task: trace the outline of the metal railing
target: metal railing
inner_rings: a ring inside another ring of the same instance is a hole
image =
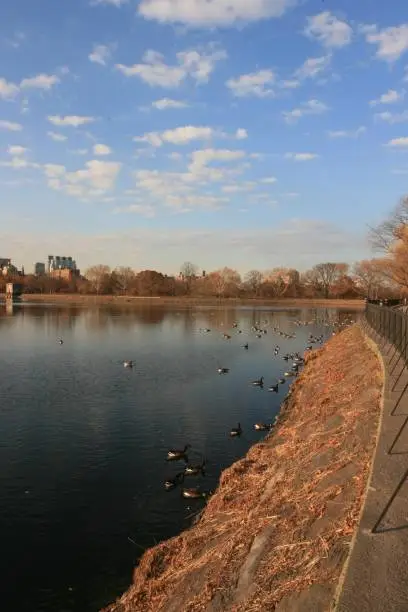
[[[404,361],[408,366],[408,315],[402,311],[370,303],[366,304],[365,316],[368,323],[374,330],[392,345],[393,345]]]

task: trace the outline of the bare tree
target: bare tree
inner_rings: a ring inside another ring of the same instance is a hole
[[[245,281],[248,286],[253,293],[257,296],[259,295],[260,288],[263,280],[263,276],[261,272],[257,270],[252,270],[247,273],[245,277]]]
[[[241,282],[241,278],[238,272],[228,267],[225,267],[208,275],[209,281],[213,290],[217,295],[218,297],[222,297],[226,295],[236,295]]]
[[[379,291],[384,282],[384,274],[381,268],[381,262],[377,259],[373,259],[371,260],[363,260],[354,264],[353,271],[355,282],[355,287],[361,294],[370,299],[377,299]]]
[[[100,264],[93,266],[86,270],[85,276],[89,281],[92,285],[97,294],[99,294],[109,278],[111,273],[111,269],[109,266]]]
[[[136,275],[134,271],[129,267],[120,267],[115,270],[117,281],[118,286],[120,291],[127,295],[132,288],[135,284]]]
[[[194,264],[190,262],[184,262],[180,270],[180,275],[185,284],[187,294],[190,294],[192,286],[196,278],[198,271],[198,267]]]
[[[337,263],[328,262],[324,263],[318,264],[312,269],[315,284],[320,288],[325,298],[329,297],[331,287],[340,277],[346,275],[348,270],[348,264],[342,263]]]
[[[408,225],[408,196],[406,196],[401,199],[399,203],[390,214],[387,219],[376,227],[370,229],[370,239],[373,246],[377,251],[382,251],[388,254],[392,249],[395,242],[400,239],[404,239],[405,229]]]

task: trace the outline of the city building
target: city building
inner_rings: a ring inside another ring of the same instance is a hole
[[[49,274],[50,277],[55,279],[59,279],[67,281],[71,281],[74,277],[79,277],[79,270],[75,269],[63,268],[59,268],[61,269],[53,269]]]
[[[50,255],[48,257],[48,273],[50,273],[54,270],[63,270],[65,269],[74,271],[77,270],[75,259],[74,261],[72,257],[61,256],[59,255],[56,256]]]
[[[9,258],[1,258],[0,256],[0,274],[5,277],[6,276],[16,275],[19,274],[18,269],[11,263],[11,259]]]
[[[34,266],[34,274],[37,276],[45,275],[46,269],[45,264],[40,262],[36,262]]]

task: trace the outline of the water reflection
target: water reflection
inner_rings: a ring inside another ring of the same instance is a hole
[[[25,305],[18,303],[6,317],[6,306],[0,307],[0,394],[5,399],[0,406],[0,450],[2,503],[0,507],[1,575],[3,579],[2,605],[6,610],[54,612],[58,610],[94,611],[113,600],[130,582],[132,569],[142,548],[173,535],[188,524],[187,516],[191,513],[178,491],[164,492],[163,481],[174,476],[181,467],[165,462],[167,449],[192,444],[189,459],[196,465],[206,456],[206,476],[191,477],[191,487],[201,481],[206,491],[216,487],[220,471],[242,455],[262,435],[252,429],[255,422],[272,422],[290,383],[277,394],[267,392],[267,386],[281,377],[287,365],[273,350],[278,342],[282,352],[304,350],[309,333],[329,337],[332,329],[325,324],[349,317],[352,311],[251,308],[175,308],[148,306],[135,308]],[[250,328],[260,321],[269,332],[258,341]],[[292,341],[273,334],[273,326],[297,335]],[[238,439],[230,439],[229,432],[240,421],[244,434]],[[265,389],[253,388],[248,382],[265,375]],[[296,327],[297,318],[314,322],[309,327]],[[123,368],[124,359],[134,359],[135,368]],[[217,372],[218,367],[229,367],[229,374],[221,377]],[[222,340],[225,332],[232,336],[230,341]],[[60,347],[56,338],[63,337],[65,343]],[[248,341],[249,351],[241,348]]]

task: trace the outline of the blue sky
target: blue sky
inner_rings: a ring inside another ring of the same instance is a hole
[[[322,260],[354,261],[371,254],[366,240],[367,226],[377,223],[406,191],[408,172],[408,6],[404,0],[390,3],[348,0],[90,0],[53,1],[8,0],[0,5],[0,254],[31,270],[34,261],[44,261],[48,253],[72,255],[83,269],[95,262],[177,272],[182,262],[189,259],[208,271],[226,265],[245,270],[287,265],[303,270]]]

